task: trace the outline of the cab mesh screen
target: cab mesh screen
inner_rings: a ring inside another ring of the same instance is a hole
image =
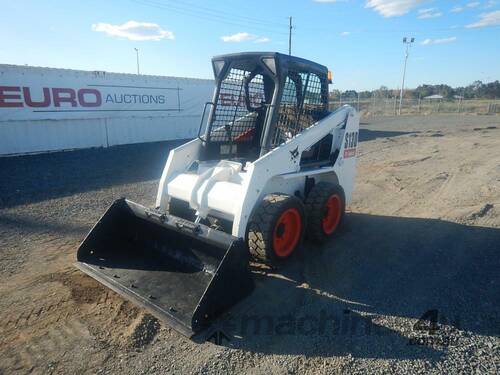
[[[327,109],[327,86],[322,84],[321,80],[316,74],[310,73],[290,71],[286,78],[280,105],[278,111],[278,120],[271,139],[271,146],[275,147],[285,142],[301,132],[325,116]]]
[[[258,113],[252,109],[259,107],[264,98],[264,87],[263,76],[260,74],[254,76],[248,84],[248,96],[245,90],[245,80],[250,76],[250,72],[243,70],[232,68],[226,78],[222,81],[216,104],[214,115],[212,119],[209,136],[209,140],[213,142],[244,142],[253,140]],[[248,100],[251,111],[248,110],[246,100]]]

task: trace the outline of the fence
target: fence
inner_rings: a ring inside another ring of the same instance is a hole
[[[401,107],[401,115],[412,114],[420,114],[424,115],[438,113],[459,113],[482,114],[500,114],[500,99],[449,99],[403,99]],[[375,97],[368,99],[354,99],[350,98],[346,100],[330,99],[330,109],[336,109],[343,105],[348,104],[360,111],[363,116],[386,116],[397,115],[399,110],[399,98],[395,97],[391,98],[380,98]]]

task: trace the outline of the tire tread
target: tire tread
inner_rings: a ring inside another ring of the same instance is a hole
[[[272,242],[275,222],[286,206],[291,205],[298,205],[303,214],[305,213],[302,202],[297,197],[285,194],[273,193],[264,197],[260,204],[255,210],[249,223],[247,239],[249,251],[251,255],[261,261],[268,263],[276,263],[278,260],[272,248]],[[305,215],[302,216],[303,229],[305,225]]]
[[[307,232],[307,237],[314,242],[323,243],[332,235],[329,236],[324,233],[322,229],[322,220],[326,202],[330,196],[335,193],[340,194],[342,202],[342,208],[340,226],[343,220],[345,212],[345,195],[340,185],[338,185],[326,182],[319,182],[312,188],[307,197],[305,205],[308,219]]]

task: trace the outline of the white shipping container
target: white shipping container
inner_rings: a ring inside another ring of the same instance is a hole
[[[0,65],[0,155],[38,152],[93,147],[106,147],[115,145],[191,138],[197,135],[204,103],[212,99],[213,80],[111,73],[6,65]]]

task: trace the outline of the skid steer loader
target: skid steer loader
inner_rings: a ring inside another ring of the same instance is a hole
[[[332,112],[328,112],[328,86],[330,74],[326,67],[301,58],[275,53],[250,52],[217,56],[212,61],[216,84],[212,102],[206,103],[197,138],[171,150],[160,180],[155,208],[147,208],[125,199],[116,200],[89,233],[78,249],[77,266],[83,271],[117,292],[143,306],[184,334],[191,336],[207,327],[212,320],[251,292],[253,282],[248,266],[250,255],[266,263],[277,264],[296,252],[304,236],[321,243],[336,232],[352,194],[358,138],[359,117],[353,108],[345,106]]]

